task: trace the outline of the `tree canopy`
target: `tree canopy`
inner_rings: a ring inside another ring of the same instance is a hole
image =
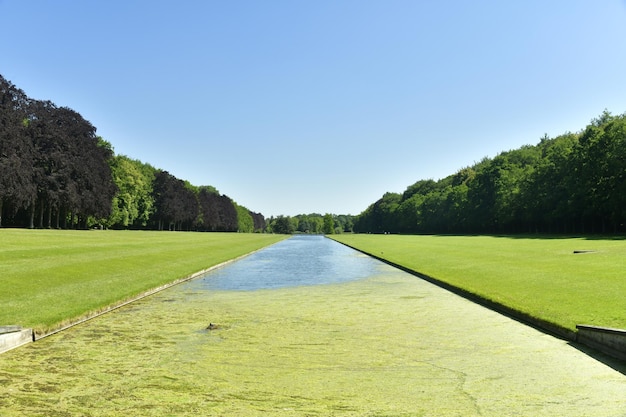
[[[570,233],[613,233],[626,232],[626,114],[615,116],[605,111],[580,132],[563,134],[554,138],[544,136],[538,144],[522,146],[518,149],[503,152],[492,158],[485,158],[472,166],[463,168],[454,174],[436,181],[432,179],[420,180],[406,188],[403,194],[387,193],[371,205],[355,219],[355,232],[385,233]]]
[[[99,227],[168,230],[295,233],[340,233],[349,232],[388,233],[626,233],[626,114],[614,116],[606,110],[577,133],[566,133],[550,139],[546,134],[536,145],[526,145],[482,160],[442,179],[422,179],[408,186],[403,193],[388,192],[357,216],[314,213],[265,219],[263,215],[239,205],[210,185],[196,186],[165,171],[124,155],[115,155],[112,145],[96,134],[96,127],[74,110],[47,101],[32,99],[0,74],[0,226],[52,228],[76,228]]]
[[[76,111],[66,107],[58,107],[52,102],[33,99],[0,75],[0,226],[72,228],[100,227],[171,230],[226,231],[262,231],[266,227],[264,216],[237,204],[211,186],[195,186],[164,171],[123,155],[115,155],[112,145],[96,134],[96,128]]]

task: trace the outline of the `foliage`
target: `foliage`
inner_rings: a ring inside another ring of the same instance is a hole
[[[23,224],[31,227],[60,227],[61,217],[65,227],[68,222],[85,227],[89,217],[104,218],[109,216],[113,197],[116,191],[108,162],[113,156],[112,152],[95,133],[96,129],[78,113],[71,109],[57,106],[50,102],[31,99],[0,75],[0,209],[0,221],[7,219],[10,225]]]
[[[20,209],[28,208],[35,198],[37,189],[32,174],[34,159],[34,148],[32,140],[28,137],[26,118],[29,101],[24,93],[0,75],[0,227],[3,223],[2,215],[5,207],[9,206],[10,213],[14,214]]]
[[[409,186],[403,194],[387,193],[355,218],[354,229],[357,233],[518,233],[522,232],[545,233],[626,233],[626,115],[614,116],[606,111],[579,133],[567,133],[552,139],[545,136],[536,146],[527,145],[515,150],[503,152],[493,158],[486,158],[472,166],[463,168],[456,173],[440,180],[421,180]]]
[[[118,190],[113,199],[113,208],[107,223],[110,227],[133,228],[141,228],[146,227],[155,209],[153,187],[157,170],[151,166],[123,155],[117,155],[110,161],[114,181]]]
[[[237,225],[238,223],[237,231],[244,233],[250,233],[254,232],[254,222],[252,216],[249,211],[249,210],[242,206],[240,206],[235,203],[235,207],[237,212]]]
[[[331,214],[325,214],[323,218],[323,232],[326,234],[333,234],[334,232],[334,223],[333,218]]]
[[[158,222],[158,230],[162,230],[166,228],[169,230],[190,230],[194,223],[198,215],[198,205],[195,190],[187,185],[183,180],[178,179],[167,172],[161,170],[156,172],[154,184],[155,206],[155,216]]]
[[[276,218],[270,220],[270,230],[272,233],[283,234],[290,234],[294,233],[295,229],[294,224],[290,216],[279,216]]]
[[[0,75],[0,225],[46,228],[83,228],[95,226],[119,229],[193,230],[208,231],[264,231],[266,224],[262,214],[239,208],[229,197],[222,195],[212,186],[197,187],[164,171],[123,155],[115,155],[112,145],[96,134],[96,128],[73,109],[58,107],[52,102],[31,99]]]
[[[354,219],[354,216],[348,215],[336,215],[328,213],[324,215],[317,213],[312,213],[308,214],[301,214],[294,216],[280,216],[276,218],[270,218],[267,225],[267,231],[276,233],[275,228],[278,221],[278,231],[292,230],[288,233],[324,234],[328,234],[348,232],[352,232]],[[290,222],[288,226],[285,218]]]

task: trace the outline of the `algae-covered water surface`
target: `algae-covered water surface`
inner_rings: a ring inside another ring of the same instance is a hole
[[[319,237],[309,241],[288,240],[271,247],[281,260],[290,258],[279,245],[303,246],[310,257],[327,257],[312,267],[321,279],[293,285],[272,285],[266,290],[239,283],[233,288],[220,281],[234,264],[194,282],[172,288],[104,316],[0,356],[0,416],[199,416],[256,416],[265,415],[288,416],[423,416],[592,415],[600,409],[605,416],[625,415],[626,376],[556,339],[542,334],[396,270]],[[252,277],[273,273],[269,264],[281,262],[260,252],[248,258]],[[353,264],[351,268],[321,266],[333,256]],[[331,279],[319,286],[334,270],[350,279]],[[314,248],[308,244],[332,245]],[[279,282],[266,276],[260,280]]]

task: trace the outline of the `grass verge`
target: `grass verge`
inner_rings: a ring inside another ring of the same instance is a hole
[[[332,235],[335,240],[461,289],[494,303],[505,306],[537,320],[574,331],[576,324],[588,324],[607,327],[626,328],[626,304],[622,295],[626,292],[626,281],[623,275],[626,265],[626,240],[613,238],[493,236],[440,236],[370,235]]]
[[[132,298],[146,291],[248,253],[281,240],[282,236],[259,234],[148,232],[138,231],[65,231],[43,230],[0,229],[0,264],[2,268],[0,279],[0,324],[19,324],[25,327],[33,327],[38,334],[46,333],[113,304]]]

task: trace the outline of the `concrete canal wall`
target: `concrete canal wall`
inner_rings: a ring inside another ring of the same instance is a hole
[[[622,360],[626,360],[626,330],[586,325],[577,325],[577,342],[591,347],[611,356]]]
[[[0,326],[0,353],[2,353],[20,346],[33,341],[33,333],[32,329],[24,329],[20,326],[14,325],[8,326]]]

